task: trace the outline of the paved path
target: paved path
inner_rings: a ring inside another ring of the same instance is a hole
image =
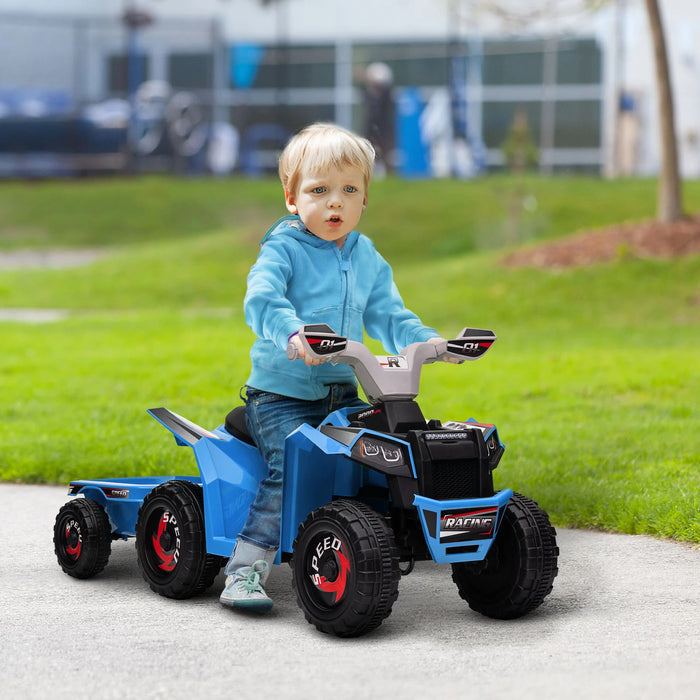
[[[65,488],[0,484],[0,591],[0,685],[6,698],[100,699],[105,698],[334,698],[480,698],[536,698],[695,699],[700,687],[700,550],[654,539],[565,530],[559,532],[560,570],[553,593],[535,613],[518,621],[503,622],[486,619],[468,610],[451,583],[448,566],[422,563],[402,582],[393,613],[375,633],[359,639],[341,640],[321,635],[306,623],[292,596],[290,567],[275,568],[268,589],[276,604],[271,613],[263,618],[239,615],[217,604],[222,577],[205,596],[187,601],[172,601],[153,594],[139,576],[133,542],[116,542],[106,571],[90,581],[79,581],[62,574],[53,555],[52,534],[54,516],[67,497]]]

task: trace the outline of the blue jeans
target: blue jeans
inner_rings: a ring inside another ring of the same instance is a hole
[[[299,400],[247,387],[245,419],[248,429],[253,437],[269,470],[269,474],[260,484],[245,524],[238,538],[263,549],[278,549],[280,540],[280,531],[285,437],[304,423],[316,427],[332,412],[338,409],[349,407],[360,409],[368,405],[358,397],[356,387],[352,384],[332,384],[326,397],[316,401]]]

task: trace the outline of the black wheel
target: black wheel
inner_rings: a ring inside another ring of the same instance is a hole
[[[76,578],[83,579],[93,577],[104,569],[111,552],[111,528],[108,517],[100,504],[88,498],[77,498],[63,505],[56,516],[54,528],[54,547],[58,562],[64,572]]]
[[[534,501],[516,493],[509,502],[497,536],[484,562],[452,564],[453,578],[462,597],[472,609],[489,617],[500,619],[513,619],[523,616],[540,605],[551,591],[554,579],[558,573],[557,562],[559,551],[556,542],[556,531],[551,525],[547,515]]]
[[[202,490],[199,485],[185,480],[173,480],[157,486],[146,496],[139,510],[136,526],[136,547],[139,567],[144,578],[152,590],[166,597],[179,599],[191,597],[204,591],[212,584],[221,566],[221,558],[206,553]]]
[[[322,507],[311,513],[301,526],[293,546],[293,585],[299,605],[308,621],[321,631],[343,637],[359,636],[377,628],[391,612],[392,606],[397,597],[400,575],[397,551],[392,532],[384,519],[366,505],[350,500],[338,500]]]

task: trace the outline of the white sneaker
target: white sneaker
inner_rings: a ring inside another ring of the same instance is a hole
[[[265,576],[268,566],[267,562],[258,559],[249,567],[242,568],[234,575],[227,576],[225,587],[220,597],[220,601],[223,605],[240,608],[257,612],[265,612],[272,607],[273,602],[266,594],[260,582],[261,576]]]

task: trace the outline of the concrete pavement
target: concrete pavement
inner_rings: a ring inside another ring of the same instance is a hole
[[[0,582],[3,600],[0,615],[0,687],[7,698],[225,698],[244,697],[308,698],[330,696],[335,700],[350,698],[618,698],[683,700],[698,697],[700,686],[700,551],[680,544],[646,538],[567,530],[559,531],[560,573],[545,604],[527,618],[507,622],[491,620],[470,611],[451,582],[449,566],[420,563],[412,574],[401,580],[399,597],[390,616],[375,633],[358,639],[340,640],[317,633],[304,619],[291,592],[291,570],[285,565],[274,569],[267,588],[276,605],[266,617],[239,615],[217,603],[223,577],[204,596],[186,601],[172,601],[153,594],[138,573],[134,541],[116,542],[105,572],[88,581],[76,580],[62,573],[53,554],[52,529],[57,510],[67,499],[66,488],[0,484]]]

